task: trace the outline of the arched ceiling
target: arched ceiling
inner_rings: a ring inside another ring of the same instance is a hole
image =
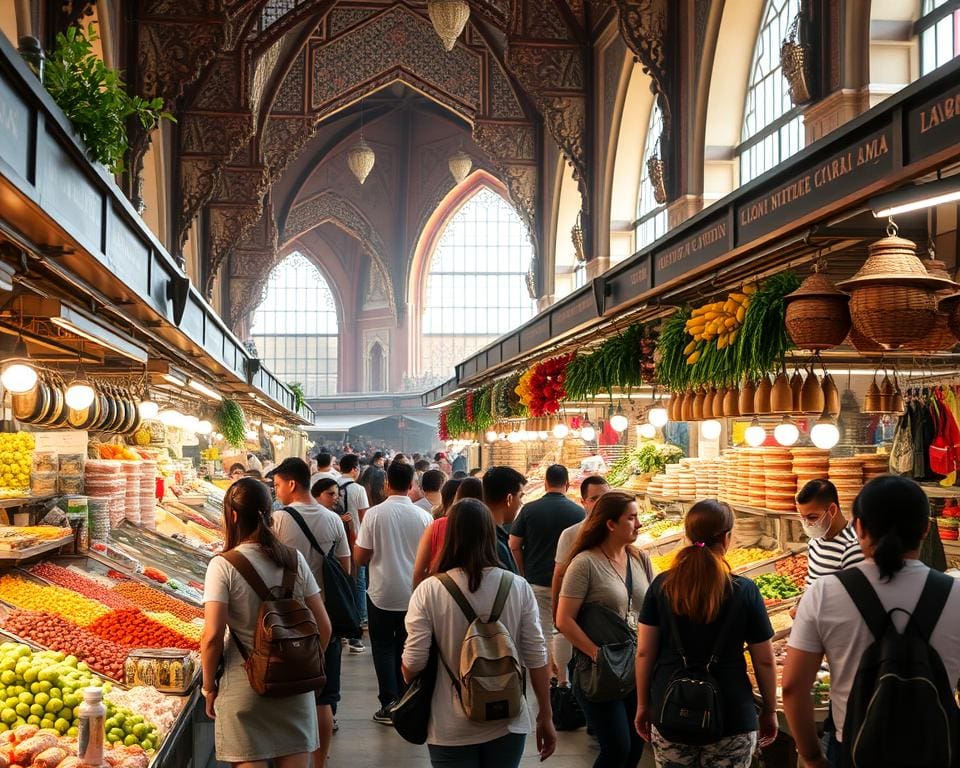
[[[200,216],[203,284],[208,294],[228,258],[243,272],[275,260],[279,237],[278,214],[288,223],[297,211],[287,194],[282,201],[275,192],[295,186],[286,175],[306,151],[317,165],[359,130],[358,101],[370,103],[368,121],[390,112],[389,99],[371,97],[399,82],[451,113],[478,164],[487,166],[503,181],[537,248],[542,231],[540,167],[544,137],[550,136],[572,168],[580,190],[585,222],[589,222],[588,72],[594,26],[616,8],[624,38],[652,75],[655,90],[662,94],[668,89],[663,58],[667,0],[471,0],[471,22],[451,53],[444,52],[428,18],[425,1],[411,0],[142,0],[137,7],[137,84],[142,94],[165,96],[176,114],[174,227],[180,247]],[[336,207],[327,195],[323,215],[354,235],[359,226],[346,223],[349,207]],[[135,139],[133,170],[138,171],[149,140],[143,134]],[[246,302],[257,287],[248,285],[245,296],[231,286],[230,297]],[[374,237],[363,244],[376,251]],[[241,276],[231,265],[230,279]]]

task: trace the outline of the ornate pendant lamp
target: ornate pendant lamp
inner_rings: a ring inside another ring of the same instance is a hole
[[[472,169],[472,158],[462,150],[459,150],[451,155],[448,162],[448,166],[452,176],[459,185],[469,174]]]
[[[365,140],[361,132],[359,142],[347,153],[347,162],[348,166],[361,185],[363,184],[373,168],[375,163],[375,153]]]
[[[455,45],[458,38],[463,31],[469,19],[470,9],[466,0],[428,0],[427,6],[431,21],[446,50],[451,51]]]

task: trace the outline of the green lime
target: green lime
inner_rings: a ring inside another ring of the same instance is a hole
[[[13,709],[8,707],[0,711],[0,721],[7,724],[11,724],[16,721],[17,717],[17,712]]]
[[[123,739],[124,746],[131,746],[135,745],[139,743],[137,737],[131,734],[127,736]]]
[[[67,730],[71,727],[71,723],[67,720],[63,718],[58,718],[55,722],[54,726],[57,731],[62,734],[66,734]]]
[[[15,706],[15,711],[18,716],[26,718],[31,715],[30,705],[22,702]]]
[[[146,752],[148,752],[154,749],[154,742],[149,739],[144,739],[140,744],[141,748]]]
[[[41,718],[35,715],[30,715],[27,719],[27,724],[39,726],[41,722]]]

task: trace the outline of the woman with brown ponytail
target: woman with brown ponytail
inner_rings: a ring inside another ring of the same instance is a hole
[[[752,580],[733,575],[724,555],[730,545],[734,516],[728,504],[713,500],[696,502],[684,519],[688,544],[679,552],[671,569],[658,576],[648,590],[639,619],[636,667],[637,687],[636,729],[643,739],[653,744],[658,768],[677,765],[693,768],[748,768],[757,744],[768,746],[777,736],[775,667],[771,639],[774,634],[760,593]],[[722,716],[722,730],[710,744],[693,734],[681,744],[677,734],[685,731],[665,716],[677,689],[670,684],[681,677],[702,675],[707,668],[719,695],[717,707]],[[744,644],[749,650],[764,705],[758,719],[744,657]],[[673,742],[660,729],[673,734]]]

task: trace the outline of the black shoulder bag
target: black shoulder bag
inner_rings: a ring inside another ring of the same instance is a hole
[[[689,745],[704,745],[716,742],[723,736],[724,723],[723,702],[719,683],[712,672],[718,662],[723,644],[739,610],[739,602],[734,602],[722,626],[707,663],[693,661],[689,659],[682,643],[673,610],[665,598],[663,602],[674,643],[682,661],[682,665],[671,677],[661,702],[654,702],[654,724],[666,741]]]
[[[295,521],[310,543],[313,549],[322,555],[322,591],[324,604],[331,622],[333,637],[360,638],[362,634],[360,615],[356,600],[356,589],[354,580],[343,568],[335,555],[336,542],[328,552],[324,552],[298,510],[289,506],[283,508]]]

